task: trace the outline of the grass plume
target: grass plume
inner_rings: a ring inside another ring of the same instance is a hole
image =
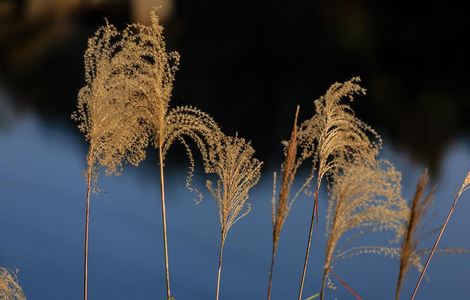
[[[119,139],[115,140],[106,139],[98,145],[113,152],[105,151],[106,157],[105,166],[109,159],[115,159],[118,166],[119,158],[126,157],[131,163],[136,164],[145,156],[145,149],[150,142],[158,151],[164,256],[166,292],[167,299],[171,298],[165,194],[164,160],[173,143],[179,140],[186,148],[190,163],[190,173],[187,178],[187,183],[190,188],[194,161],[191,149],[185,138],[191,139],[201,152],[205,168],[209,165],[208,147],[213,144],[217,144],[221,135],[219,127],[209,115],[193,107],[183,106],[170,109],[169,105],[176,73],[179,65],[179,53],[167,51],[163,30],[155,11],[151,11],[151,25],[131,24],[121,31],[109,24],[99,29],[98,33],[89,42],[89,48],[85,56],[87,68],[87,86],[81,94],[87,96],[79,105],[79,112],[87,112],[79,114],[79,118],[84,121],[83,129],[90,137],[90,149],[97,149],[96,140],[93,136],[93,128],[85,121],[106,119],[115,125],[111,129]],[[109,116],[89,116],[87,108],[94,106],[87,103],[96,98],[95,94],[106,99],[100,106],[105,114],[111,111],[117,113]],[[101,77],[105,78],[105,87],[101,87]],[[90,157],[97,157],[93,153]]]
[[[15,273],[8,269],[0,266],[0,299],[17,300],[22,300],[26,299],[25,295],[18,281],[18,279]]]
[[[178,68],[179,56],[176,52],[167,53],[163,33],[163,29],[156,14],[152,11],[151,16],[152,21],[150,26],[135,24],[126,29],[126,34],[129,38],[129,61],[134,62],[133,70],[138,74],[130,79],[135,81],[134,86],[139,88],[135,92],[137,97],[145,99],[146,105],[146,117],[153,144],[158,151],[160,178],[162,224],[162,230],[164,249],[166,288],[168,300],[171,296],[167,229],[164,169],[164,163],[166,154],[175,141],[181,141],[185,147],[190,161],[190,172],[194,171],[194,161],[191,149],[183,137],[188,137],[194,141],[201,153],[206,167],[208,166],[208,146],[218,142],[221,134],[218,126],[209,115],[195,108],[186,106],[169,109],[169,104],[176,72]],[[188,187],[190,187],[191,172],[187,178]]]
[[[211,165],[207,172],[216,174],[218,179],[215,185],[208,179],[206,185],[216,202],[219,210],[219,218],[221,226],[221,234],[216,291],[216,299],[219,299],[220,284],[224,245],[230,228],[239,220],[245,216],[250,212],[250,205],[247,203],[249,190],[258,182],[261,174],[261,168],[262,162],[253,157],[255,151],[250,143],[239,137],[226,136],[221,140],[220,144],[215,146],[210,153]]]
[[[295,116],[293,128],[292,128],[290,140],[284,143],[284,162],[281,168],[282,177],[281,180],[281,187],[277,203],[275,194],[276,188],[276,174],[274,174],[274,181],[272,203],[272,216],[273,236],[272,253],[270,269],[268,281],[267,298],[269,300],[271,295],[272,279],[276,255],[281,231],[295,197],[289,200],[291,187],[294,181],[297,170],[302,162],[302,158],[298,158],[297,151],[297,130],[298,132],[297,123],[299,109],[298,105]]]
[[[123,78],[127,76],[126,59],[124,48],[125,40],[117,29],[110,24],[106,25],[98,29],[94,36],[88,40],[88,47],[84,55],[85,63],[85,86],[79,91],[77,109],[71,117],[79,123],[79,128],[85,135],[86,139],[89,143],[86,177],[87,184],[86,197],[85,223],[84,262],[84,299],[87,299],[88,291],[88,246],[89,224],[90,194],[97,179],[99,165],[104,166],[108,175],[113,174],[119,175],[122,169],[123,164],[127,162],[134,165],[138,165],[140,161],[144,159],[149,135],[145,125],[145,116],[141,110],[142,102],[136,101],[129,92],[128,82]]]
[[[330,282],[329,275],[337,259],[346,257],[349,249],[336,251],[339,241],[347,232],[358,231],[360,232],[352,237],[356,239],[369,232],[388,231],[393,233],[397,242],[404,233],[404,225],[410,212],[405,201],[401,196],[401,175],[389,162],[375,161],[356,162],[344,167],[343,172],[333,178],[334,183],[331,189],[331,195],[328,206],[326,232],[328,239],[326,249],[321,294],[321,299],[324,299],[326,283]],[[385,252],[387,247],[382,247],[381,251]]]
[[[411,298],[413,300],[416,295],[420,285],[432,258],[434,254],[437,250],[438,245],[445,230],[454,212],[459,199],[462,195],[470,186],[470,173],[469,171],[463,182],[453,201],[452,205],[442,226],[431,250],[424,266],[421,272],[420,276],[416,285],[413,291]]]
[[[434,189],[425,196],[425,191],[429,183],[429,178],[428,171],[426,170],[419,179],[417,184],[415,193],[411,203],[411,208],[408,220],[407,221],[407,226],[400,252],[400,264],[398,277],[395,296],[395,299],[398,300],[400,296],[400,293],[406,274],[411,266],[416,266],[420,271],[422,267],[419,256],[417,253],[417,247],[420,240],[418,236],[418,231],[419,225],[431,204],[434,193]]]
[[[355,94],[365,94],[365,90],[359,85],[360,79],[356,77],[343,83],[335,83],[327,90],[326,94],[315,101],[315,115],[302,123],[299,129],[298,140],[302,150],[302,157],[311,157],[313,162],[313,168],[317,173],[316,184],[314,192],[314,200],[303,268],[300,284],[298,299],[301,300],[308,262],[314,225],[317,218],[318,204],[318,196],[322,181],[325,175],[332,174],[340,171],[352,161],[365,161],[375,158],[381,145],[380,138],[373,129],[357,118],[349,105],[343,102],[344,97],[352,101]],[[369,136],[374,137],[378,143],[373,143]],[[306,180],[309,181],[313,179],[313,175]]]

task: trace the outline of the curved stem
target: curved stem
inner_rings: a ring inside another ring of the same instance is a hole
[[[163,236],[164,248],[165,270],[166,289],[167,299],[170,300],[171,297],[170,286],[169,259],[168,254],[167,231],[166,212],[165,198],[164,179],[164,170],[162,150],[162,146],[160,143],[159,148],[159,154],[160,176],[161,203],[162,225]]]
[[[222,233],[222,236],[219,251],[218,270],[217,282],[216,291],[216,300],[220,299],[219,298],[220,285],[221,277],[221,273],[223,257],[223,252],[225,240]]]
[[[318,194],[320,185],[317,185],[315,192],[314,206],[313,206],[311,219],[310,224],[309,233],[306,251],[302,274],[301,279],[299,292],[298,296],[298,300],[301,300],[304,284],[308,262],[311,245],[312,235],[315,221],[315,217],[317,213],[318,199]]]
[[[93,161],[92,157],[93,149],[91,145],[89,151],[87,162],[87,185],[86,198],[85,227],[84,250],[84,276],[83,280],[84,280],[83,292],[84,300],[87,300],[88,296],[88,253],[89,237],[89,212],[90,204],[91,182],[93,165]]]
[[[274,246],[273,244],[273,249],[272,253],[270,269],[268,283],[267,296],[267,300],[270,300],[271,296],[272,280],[273,273],[275,260],[277,252],[277,246]]]

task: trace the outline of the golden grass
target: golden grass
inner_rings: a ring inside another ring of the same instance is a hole
[[[350,251],[347,247],[351,240],[340,250],[336,250],[339,242],[346,233],[352,231],[358,231],[352,239],[356,239],[370,232],[389,231],[393,233],[396,241],[400,240],[405,230],[405,223],[409,214],[409,209],[406,202],[401,195],[401,174],[388,162],[372,160],[352,163],[344,167],[344,171],[334,177],[330,193],[330,197],[327,215],[327,223],[326,227],[328,239],[325,254],[325,259],[321,293],[321,299],[325,298],[325,289],[327,281],[329,282],[329,274],[338,258],[344,259]],[[382,251],[386,251],[387,247],[381,246]]]
[[[276,173],[274,173],[274,180],[272,202],[272,220],[273,236],[272,253],[270,269],[268,281],[267,298],[269,300],[271,295],[272,279],[276,255],[281,231],[289,212],[295,198],[290,199],[290,193],[291,187],[294,181],[297,170],[302,162],[302,158],[297,156],[297,133],[298,129],[297,122],[300,107],[298,105],[295,116],[293,128],[292,128],[290,140],[284,143],[284,162],[281,168],[282,177],[281,180],[281,186],[278,201],[276,201]]]
[[[90,186],[97,178],[96,165],[105,166],[108,174],[119,174],[125,161],[137,166],[145,157],[147,145],[152,144],[158,151],[160,178],[161,204],[167,299],[171,298],[165,196],[164,163],[166,155],[175,141],[180,141],[186,148],[190,162],[190,173],[187,178],[187,184],[190,189],[194,161],[191,149],[184,138],[190,138],[201,152],[205,168],[209,168],[209,146],[218,144],[222,135],[218,126],[209,115],[195,108],[188,106],[169,108],[175,75],[179,64],[179,53],[167,51],[162,27],[156,14],[151,11],[151,25],[130,24],[122,31],[117,30],[113,25],[107,24],[99,29],[89,41],[85,56],[85,75],[86,85],[80,90],[77,109],[72,117],[80,123],[79,128],[85,135],[90,144],[88,157],[86,221],[85,238],[85,300],[87,293],[88,224]]]
[[[422,267],[419,256],[417,253],[417,247],[420,240],[417,234],[419,225],[430,206],[431,205],[434,192],[434,189],[425,196],[425,191],[429,183],[429,178],[428,171],[426,170],[419,179],[417,184],[415,193],[411,203],[411,208],[404,237],[401,248],[400,255],[400,264],[395,296],[396,300],[400,299],[400,293],[406,274],[411,266],[415,266],[421,271]]]
[[[165,192],[164,162],[170,148],[178,141],[185,147],[189,161],[189,171],[186,181],[190,190],[195,163],[191,145],[195,145],[201,155],[205,172],[219,177],[215,184],[208,180],[207,187],[218,205],[221,233],[216,298],[219,297],[223,250],[228,233],[232,225],[249,213],[248,192],[260,180],[262,163],[254,157],[254,150],[250,143],[239,137],[225,136],[211,116],[191,106],[169,107],[175,76],[179,66],[179,53],[167,51],[163,30],[156,13],[151,11],[151,25],[131,24],[121,31],[108,23],[102,27],[89,39],[85,57],[85,84],[78,94],[77,110],[71,117],[77,121],[89,144],[87,155],[84,266],[84,300],[88,293],[88,249],[90,194],[96,186],[99,166],[104,166],[107,175],[119,175],[125,164],[138,165],[145,157],[148,144],[157,149],[159,163],[163,242],[165,265],[166,298],[171,299]],[[281,167],[281,182],[279,194],[276,199],[276,173],[274,179],[272,206],[272,256],[267,296],[270,300],[273,270],[281,232],[295,198],[314,181],[313,205],[303,268],[298,296],[301,300],[310,252],[313,229],[318,219],[318,198],[323,179],[330,177],[330,196],[327,217],[327,244],[321,294],[322,300],[330,272],[339,278],[333,271],[335,261],[363,253],[375,253],[400,257],[400,268],[396,290],[398,300],[403,280],[411,264],[421,269],[417,244],[416,229],[430,203],[432,192],[423,198],[428,181],[427,173],[423,175],[418,183],[410,211],[400,194],[400,175],[391,164],[376,160],[382,141],[373,129],[357,118],[345,99],[352,101],[355,95],[366,94],[357,77],[342,83],[334,83],[323,96],[314,101],[315,115],[297,126],[299,109],[297,109],[289,141],[284,142],[284,161]],[[358,230],[355,239],[370,231],[388,230],[394,232],[397,241],[404,237],[401,249],[384,246],[366,246],[349,248],[335,253],[339,242],[346,232]],[[450,251],[436,248],[460,197],[470,184],[470,172],[461,186],[422,272],[414,292],[413,298],[434,253]],[[298,192],[291,198],[291,189],[298,169],[307,159],[312,161],[311,172]],[[4,269],[0,269],[2,277],[14,281],[1,287],[15,287],[16,277]]]
[[[465,177],[461,186],[454,199],[450,209],[444,222],[442,226],[431,250],[424,266],[422,270],[419,278],[413,291],[411,298],[413,300],[416,296],[417,292],[428,267],[433,256],[437,252],[437,248],[444,232],[454,212],[459,199],[466,190],[470,188],[470,173],[469,171],[466,177]]]
[[[301,124],[298,135],[298,143],[302,149],[301,157],[305,159],[311,158],[313,163],[312,174],[317,173],[313,207],[305,255],[298,296],[298,300],[302,298],[303,289],[310,251],[313,230],[318,210],[318,196],[322,181],[325,175],[332,175],[341,171],[350,163],[356,161],[367,161],[375,158],[381,146],[381,140],[374,130],[356,117],[350,106],[342,100],[346,98],[352,101],[355,94],[365,94],[365,90],[359,85],[360,79],[356,77],[343,83],[335,83],[327,90],[326,94],[315,101],[315,115]],[[372,142],[370,136],[374,137],[377,142]],[[314,176],[310,176],[307,180],[308,183]]]
[[[221,228],[221,234],[216,292],[216,299],[219,299],[220,284],[224,245],[230,228],[239,220],[247,215],[250,211],[250,205],[246,202],[249,198],[249,191],[259,180],[261,173],[261,168],[262,162],[253,157],[255,151],[250,143],[239,137],[224,136],[219,145],[215,145],[209,154],[211,163],[206,172],[216,174],[218,179],[215,185],[210,179],[206,183],[208,189],[217,203]]]
[[[26,298],[17,278],[16,273],[4,267],[0,267],[0,299],[11,300],[22,300],[26,299]]]
[[[148,141],[148,132],[145,128],[139,102],[133,101],[129,98],[128,83],[123,77],[126,71],[123,67],[122,42],[119,31],[112,25],[106,24],[97,31],[88,41],[88,47],[85,53],[85,85],[80,91],[78,97],[77,111],[71,117],[79,122],[79,128],[84,134],[89,143],[89,148],[87,156],[87,182],[85,220],[84,263],[84,299],[88,298],[88,249],[90,197],[90,193],[97,180],[98,174],[97,170],[99,165],[106,167],[107,174],[120,174],[124,161],[136,165],[145,157],[145,151]]]

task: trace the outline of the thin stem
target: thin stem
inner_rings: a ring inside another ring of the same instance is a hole
[[[399,285],[397,285],[396,290],[395,296],[395,300],[399,300],[400,298],[401,284]]]
[[[428,267],[433,256],[435,252],[443,234],[447,226],[454,211],[459,198],[460,198],[461,192],[459,192],[454,199],[454,200],[448,214],[442,227],[435,241],[431,251],[428,257],[424,267],[421,273],[417,283],[414,289],[411,299],[412,300],[414,299],[417,293],[419,287]]]
[[[326,283],[326,281],[329,271],[330,273],[331,259],[334,249],[333,250],[332,240],[332,232],[335,230],[338,218],[338,212],[340,211],[341,205],[343,202],[339,200],[335,202],[335,207],[333,221],[331,224],[331,226],[328,230],[329,236],[327,243],[325,259],[324,267],[324,271],[320,295],[320,300],[323,300],[324,298]]]
[[[170,283],[169,262],[168,253],[167,232],[166,211],[165,200],[164,177],[164,170],[162,150],[162,146],[160,143],[159,148],[159,155],[160,175],[160,179],[161,201],[162,225],[163,234],[164,250],[165,266],[165,270],[166,288],[167,300],[170,300],[171,296],[170,287]]]
[[[355,300],[362,300],[362,297],[340,277],[331,269],[328,271],[332,273],[331,274],[339,280],[339,281],[351,294],[352,295],[357,299]]]
[[[268,282],[267,296],[267,300],[270,300],[271,298],[272,279],[274,267],[276,255],[277,253],[277,246],[275,246],[273,245],[272,255],[271,259],[271,263]]]
[[[317,212],[318,198],[318,194],[320,186],[318,183],[315,193],[314,205],[312,210],[312,214],[310,224],[309,233],[306,251],[302,274],[301,279],[299,292],[298,296],[298,300],[301,300],[303,291],[304,284],[308,262],[311,245],[312,235],[315,221],[315,217]]]
[[[325,293],[326,281],[329,270],[328,268],[324,268],[324,272],[322,282],[320,296],[320,300],[323,300],[324,298]]]
[[[216,293],[216,300],[220,299],[219,298],[220,285],[221,277],[221,273],[223,257],[223,252],[225,240],[223,232],[222,234],[221,241],[219,251],[218,270],[217,280]]]
[[[86,202],[85,225],[85,230],[84,253],[84,288],[83,292],[84,300],[87,300],[88,296],[88,261],[89,229],[89,212],[90,204],[91,182],[93,165],[93,161],[92,157],[93,149],[91,145],[90,147],[87,162],[87,181]]]

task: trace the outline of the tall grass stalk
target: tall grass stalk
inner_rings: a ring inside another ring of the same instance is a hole
[[[223,257],[223,252],[225,243],[225,239],[223,239],[220,244],[219,251],[218,268],[217,275],[216,294],[216,299],[218,300],[219,298],[220,288],[221,276]],[[223,236],[223,233],[222,234]]]
[[[162,150],[162,146],[160,143],[158,152],[159,154],[160,182],[161,202],[162,227],[162,231],[164,248],[165,272],[165,276],[166,290],[167,299],[171,298],[170,282],[169,261],[168,249],[167,234],[166,208],[165,197],[165,189],[164,172],[164,168]]]
[[[419,226],[432,202],[433,195],[435,190],[433,189],[425,196],[425,191],[429,183],[429,177],[428,172],[426,169],[419,179],[417,184],[414,196],[411,202],[411,208],[404,237],[402,242],[400,254],[400,263],[396,289],[395,294],[395,299],[399,300],[401,291],[405,277],[410,267],[414,265],[419,270],[423,269],[422,268],[419,255],[417,255],[417,247],[421,239],[418,233]]]
[[[95,156],[100,164],[107,166],[112,162],[111,172],[115,170],[115,165],[120,166],[120,159],[125,158],[136,166],[145,155],[145,151],[149,143],[156,149],[159,163],[161,208],[165,271],[165,283],[167,300],[171,298],[166,208],[164,165],[166,155],[175,141],[180,141],[186,149],[190,162],[190,172],[185,183],[190,187],[194,162],[191,150],[183,137],[191,139],[201,153],[204,167],[209,166],[208,148],[212,144],[217,143],[220,135],[220,129],[209,115],[191,106],[181,106],[170,109],[169,104],[171,99],[175,77],[179,64],[179,53],[167,51],[163,28],[155,11],[151,11],[150,16],[151,22],[148,26],[140,24],[131,24],[121,31],[109,24],[99,30],[89,42],[89,49],[85,55],[87,70],[86,75],[87,85],[78,110],[87,112],[79,116],[86,133],[90,132],[88,136],[94,137],[94,129],[98,128],[100,146],[109,152],[99,153]],[[93,123],[104,121],[110,124],[102,129]],[[98,115],[94,112],[98,107]],[[96,106],[96,100],[100,100]]]
[[[313,230],[317,220],[319,191],[324,177],[338,172],[351,162],[357,161],[368,160],[375,158],[381,145],[381,139],[372,128],[357,118],[350,106],[342,100],[347,97],[351,102],[355,94],[365,94],[365,90],[359,84],[361,78],[355,77],[343,83],[335,83],[327,90],[326,94],[314,102],[316,114],[310,119],[303,122],[299,130],[299,144],[303,148],[302,157],[312,157],[313,164],[312,175],[315,170],[317,175],[314,198],[307,243],[298,296],[298,300],[301,300],[311,247]],[[379,141],[376,143],[371,142],[369,135],[374,137]],[[306,181],[310,181],[313,177],[309,177]]]
[[[415,299],[417,292],[431,260],[436,250],[444,232],[455,210],[457,203],[461,196],[470,186],[470,171],[466,177],[454,199],[446,218],[442,226],[436,239],[422,271],[421,272],[420,276],[411,296],[411,300]]]
[[[294,181],[297,170],[303,161],[302,157],[297,157],[297,134],[298,130],[297,121],[300,107],[297,106],[292,130],[290,140],[283,142],[285,146],[284,153],[285,158],[282,167],[282,181],[278,201],[276,201],[276,173],[274,173],[272,203],[272,219],[273,237],[271,263],[268,279],[267,298],[269,300],[271,296],[272,279],[280,236],[282,229],[291,207],[296,197],[303,188],[303,186],[291,200],[290,197],[290,193],[291,187]]]
[[[325,254],[324,268],[320,298],[324,300],[326,284],[331,273],[338,278],[333,270],[336,261],[348,257],[347,253],[354,248],[348,248],[351,242],[356,240],[371,232],[389,231],[395,235],[395,241],[399,241],[403,235],[405,225],[409,212],[406,201],[401,196],[401,174],[390,163],[382,161],[363,161],[353,163],[345,167],[341,173],[333,176],[333,183],[330,187],[330,198],[327,212],[326,233],[328,237]],[[356,232],[342,247],[338,249],[340,242],[347,232]],[[351,292],[351,289],[342,278],[337,280]],[[382,251],[392,250],[385,247],[381,247]],[[362,246],[355,249],[364,249]],[[355,291],[353,295],[358,296]],[[361,250],[357,253],[361,255]]]
[[[84,300],[87,300],[88,296],[88,256],[89,234],[89,217],[90,203],[91,185],[92,177],[93,159],[92,157],[93,153],[93,149],[91,148],[88,155],[87,162],[87,183],[86,198],[85,221],[85,231],[84,236],[85,234],[84,247],[84,281],[83,285],[84,291],[83,289]]]
[[[317,216],[318,196],[319,192],[320,184],[321,183],[317,182],[317,188],[315,189],[314,196],[314,202],[311,216],[310,220],[310,224],[307,244],[301,278],[299,291],[298,296],[298,300],[301,300],[303,292],[304,284],[307,268],[309,258],[310,254],[311,244],[316,214]]]
[[[131,50],[126,47],[126,37],[113,26],[108,23],[104,26],[100,27],[88,41],[88,46],[84,54],[85,70],[85,84],[80,90],[78,96],[77,110],[72,114],[72,119],[79,122],[79,128],[89,143],[87,158],[86,184],[87,182],[85,216],[83,298],[88,299],[88,269],[90,217],[90,197],[97,179],[99,166],[106,167],[106,175],[119,175],[125,163],[137,165],[145,158],[145,150],[148,144],[148,136],[141,108],[143,103],[131,96],[136,93],[129,88],[129,82],[124,78],[129,75],[128,54]]]
[[[206,185],[217,204],[219,212],[219,219],[221,226],[221,232],[217,275],[216,292],[216,300],[219,299],[224,246],[230,228],[239,220],[248,214],[251,210],[250,205],[246,201],[250,198],[248,194],[250,190],[259,180],[261,173],[261,162],[253,156],[255,151],[250,143],[239,137],[224,136],[211,150],[209,153],[211,163],[206,170],[207,173],[217,175],[218,179],[215,186],[210,180],[206,180]]]

